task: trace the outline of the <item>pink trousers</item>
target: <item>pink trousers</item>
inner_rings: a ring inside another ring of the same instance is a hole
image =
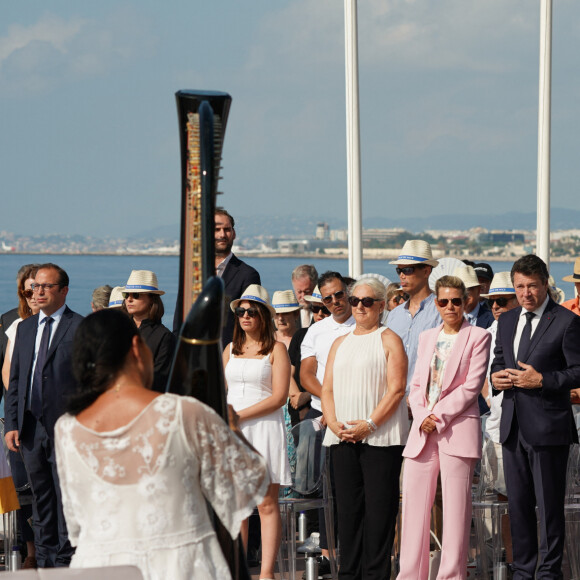
[[[471,489],[473,473],[477,459],[452,456],[439,452],[438,440],[446,434],[431,433],[428,438],[427,443],[417,458],[406,458],[404,463],[400,571],[397,580],[427,580],[429,572],[430,528],[431,509],[435,498],[438,474],[441,470],[443,512],[443,532],[441,560],[437,580],[462,580],[466,578],[467,568],[467,556],[471,515]]]

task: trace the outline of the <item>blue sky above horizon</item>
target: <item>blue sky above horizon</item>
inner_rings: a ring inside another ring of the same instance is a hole
[[[179,144],[174,94],[179,89],[224,90],[234,97],[225,140],[220,203],[236,215],[309,213],[328,216],[328,221],[347,217],[343,1],[337,0],[282,0],[155,2],[151,0],[83,2],[32,0],[2,4],[0,24],[0,185],[2,193],[1,231],[117,235],[178,223],[180,193]],[[535,209],[536,189],[539,28],[539,1],[521,0],[365,0],[358,4],[363,208],[364,217],[492,213]],[[580,36],[580,3],[570,0],[554,1],[552,115],[552,206],[579,209],[577,185],[580,181],[578,154],[580,79],[577,40]]]

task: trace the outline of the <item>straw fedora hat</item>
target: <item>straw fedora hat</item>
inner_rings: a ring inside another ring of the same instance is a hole
[[[481,285],[477,277],[477,275],[473,267],[468,265],[464,265],[455,269],[453,275],[460,278],[463,282],[466,288],[467,289],[479,286]]]
[[[230,304],[230,308],[234,313],[235,310],[242,301],[250,301],[259,303],[265,306],[273,316],[277,313],[270,304],[269,295],[266,289],[257,284],[253,284],[248,286],[239,299],[233,300]]]
[[[423,264],[435,267],[440,263],[433,258],[431,247],[429,243],[423,240],[407,240],[404,245],[397,259],[398,260],[391,261],[390,264],[403,265],[416,265]]]
[[[318,303],[322,304],[322,296],[319,289],[318,285],[316,285],[313,291],[312,295],[305,295],[304,298],[307,302],[311,302]]]
[[[159,289],[158,281],[154,272],[146,270],[133,270],[130,275],[129,279],[122,292],[147,293],[162,295],[166,293]]]
[[[573,274],[562,278],[563,281],[575,283],[580,283],[580,258],[576,258],[574,265],[574,267]]]
[[[111,292],[108,307],[111,308],[117,308],[122,306],[124,302],[123,293],[124,287],[120,286],[115,286]]]
[[[489,293],[485,294],[481,294],[481,297],[488,298],[492,297],[496,295],[511,294],[515,294],[515,290],[511,279],[511,275],[509,271],[505,271],[503,272],[499,272],[495,274],[492,281],[490,286]]]
[[[276,313],[286,313],[295,311],[300,310],[301,306],[295,296],[293,290],[287,290],[283,291],[278,291],[274,292],[272,299],[272,306]]]

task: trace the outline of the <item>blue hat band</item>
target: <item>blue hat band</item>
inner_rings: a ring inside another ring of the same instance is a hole
[[[313,293],[311,296],[314,298],[316,298],[322,300],[322,295],[317,293]]]
[[[109,307],[113,306],[122,305],[124,301],[122,300],[117,300],[113,301],[110,301],[109,303]]]
[[[260,297],[251,295],[244,295],[240,297],[239,301],[247,300],[251,300],[256,301],[263,304],[267,306],[268,305],[266,301]]]
[[[405,255],[399,255],[398,260],[406,259],[420,262],[426,261],[430,258],[422,258],[417,256]]]
[[[141,290],[152,291],[156,291],[160,290],[157,287],[144,285],[126,285],[124,290]]]
[[[287,303],[285,304],[272,304],[273,307],[276,308],[298,307],[300,307],[299,303]]]
[[[489,290],[489,294],[493,294],[497,293],[501,294],[502,293],[515,293],[515,289],[513,288],[509,288],[503,287],[505,288],[494,288]]]

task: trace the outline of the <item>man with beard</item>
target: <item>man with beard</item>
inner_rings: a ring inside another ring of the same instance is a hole
[[[225,287],[225,298],[226,304],[240,297],[245,289],[252,284],[261,285],[260,275],[256,270],[236,257],[231,251],[236,235],[234,218],[224,209],[218,208],[215,213],[215,259],[216,275],[223,279]],[[228,307],[226,323],[222,333],[222,344],[227,345],[232,341],[235,318],[233,312]]]

